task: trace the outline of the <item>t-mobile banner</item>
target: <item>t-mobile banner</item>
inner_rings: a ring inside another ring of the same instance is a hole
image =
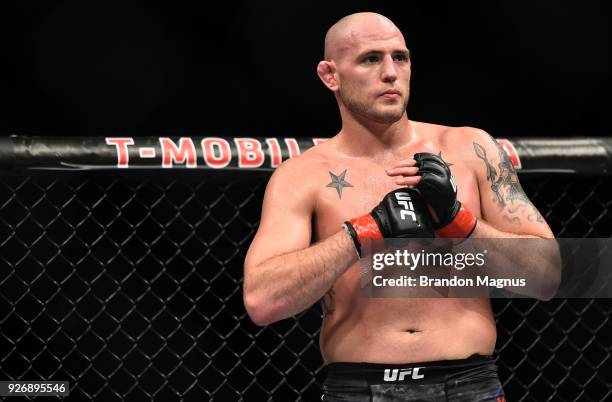
[[[612,298],[612,239],[605,238],[515,239],[438,239],[389,239],[368,241],[363,246],[364,256],[361,261],[361,287],[364,298],[470,298],[479,297],[502,298],[534,298],[544,300],[554,298]]]

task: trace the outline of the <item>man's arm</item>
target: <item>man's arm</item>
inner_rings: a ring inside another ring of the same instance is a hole
[[[246,309],[253,322],[259,325],[266,325],[294,315],[306,309],[321,299],[341,274],[357,260],[354,244],[350,236],[343,230],[311,246],[311,225],[314,208],[314,188],[306,183],[303,176],[307,173],[301,161],[290,160],[282,164],[273,174],[267,186],[264,198],[259,228],[246,256],[244,267],[244,301]]]
[[[508,156],[494,139],[484,131],[477,130],[470,147],[475,158],[475,168],[480,194],[480,200],[482,216],[487,223],[476,229],[482,236],[477,237],[523,237],[554,238],[551,230],[541,214],[528,198],[521,187],[517,174]]]
[[[523,191],[516,172],[508,156],[494,139],[483,131],[477,129],[470,145],[475,158],[475,170],[478,182],[482,218],[478,220],[477,225],[472,235],[475,238],[517,238],[554,239],[553,234],[545,220]],[[533,296],[544,300],[551,298],[558,287],[560,280],[560,269],[561,265],[558,247],[555,241],[521,241],[521,250],[498,250],[500,255],[512,262],[508,264],[496,264],[497,266],[522,267],[523,271],[520,275],[532,278],[535,283],[533,288],[538,294]]]
[[[481,218],[476,219],[473,213],[457,199],[457,188],[446,161],[442,160],[440,156],[429,153],[414,154],[414,161],[406,160],[395,163],[387,173],[396,178],[396,183],[404,185],[410,177],[419,178],[416,186],[422,194],[436,220],[436,237],[471,238],[535,239],[521,242],[519,251],[515,248],[518,243],[510,241],[486,242],[497,249],[487,257],[496,271],[490,274],[499,277],[524,277],[530,285],[525,289],[510,289],[532,297],[547,300],[553,296],[559,286],[561,261],[558,248],[551,231],[541,215],[529,200],[521,188],[517,175],[508,157],[496,141],[483,131],[470,128],[461,128],[453,131],[452,136],[447,136],[445,140],[462,150],[454,156],[473,171],[477,179],[480,198]]]

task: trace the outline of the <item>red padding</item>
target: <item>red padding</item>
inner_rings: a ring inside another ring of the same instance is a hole
[[[381,239],[384,237],[380,231],[376,222],[370,214],[367,214],[360,217],[349,220],[354,229],[357,234],[359,242],[362,243],[366,239]]]
[[[436,237],[453,238],[466,238],[470,236],[476,225],[477,219],[463,204],[452,222],[442,228],[435,230]]]

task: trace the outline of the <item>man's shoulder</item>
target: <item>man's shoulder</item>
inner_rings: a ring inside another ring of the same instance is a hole
[[[495,141],[492,136],[482,129],[470,126],[448,126],[437,124],[419,122],[417,125],[417,131],[419,126],[429,140],[438,145],[440,149],[443,153],[456,155],[466,162],[472,159],[477,159],[477,154],[473,151],[480,146],[491,149],[497,146]]]
[[[470,143],[475,140],[481,141],[490,139],[491,137],[487,132],[479,128],[468,126],[451,126],[432,123],[420,122],[413,122],[416,126],[426,133],[433,139],[445,144],[456,145],[464,143]]]
[[[322,144],[311,148],[302,153],[284,161],[277,167],[272,176],[276,181],[280,180],[288,182],[299,182],[301,186],[307,185],[313,183],[316,177],[316,173],[320,171],[324,172],[329,161],[322,149]]]

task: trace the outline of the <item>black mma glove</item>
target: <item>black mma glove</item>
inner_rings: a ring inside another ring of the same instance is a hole
[[[386,195],[378,206],[373,209],[371,213],[346,221],[343,226],[351,236],[354,242],[359,256],[361,257],[361,246],[363,241],[367,239],[400,238],[434,238],[434,226],[426,206],[421,196],[416,190],[409,188],[403,188],[391,192]]]
[[[457,200],[457,186],[448,165],[438,156],[430,153],[416,153],[414,158],[419,168],[418,174],[423,178],[416,186],[426,203],[433,209],[439,220],[435,225],[437,237],[458,238],[468,238],[475,228],[477,220],[471,212]]]

